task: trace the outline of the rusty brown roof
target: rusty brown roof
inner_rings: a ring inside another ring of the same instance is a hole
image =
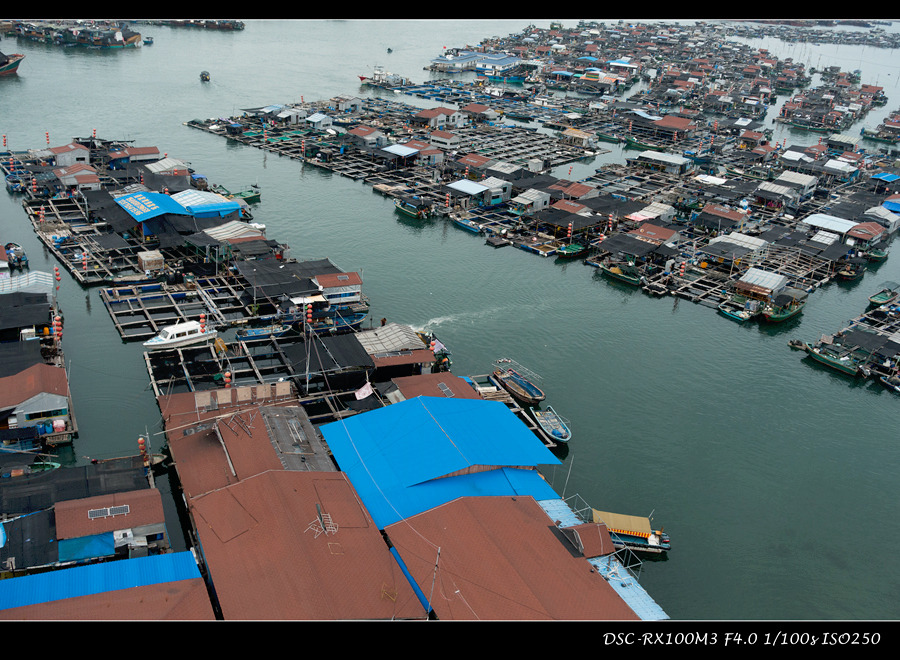
[[[54,506],[57,538],[62,539],[76,538],[139,526],[165,523],[165,518],[160,491],[151,488],[141,490],[107,494],[82,499],[59,502]],[[88,511],[128,505],[128,512],[122,514],[90,518]]]
[[[425,618],[425,611],[344,473],[281,471],[269,471],[194,499],[190,503],[203,553],[225,620],[340,620]],[[321,521],[334,523],[331,531],[322,531]]]
[[[448,372],[443,372],[393,378],[392,382],[397,386],[406,399],[410,399],[419,396],[445,397],[448,390],[455,398],[472,399],[478,399],[482,398],[473,387],[460,378]]]
[[[281,470],[283,467],[274,450],[264,421],[256,408],[241,411],[213,420],[199,427],[175,430],[168,433],[168,444],[186,495],[192,497],[236,483],[242,479],[270,470]]]
[[[406,351],[399,354],[381,357],[377,356],[372,356],[373,361],[376,368],[381,367],[409,364],[432,364],[435,360],[434,354],[430,349],[425,348],[416,350]]]
[[[635,620],[639,618],[584,557],[578,555],[533,498],[525,496],[509,497],[463,497],[386,528],[386,532],[424,594],[433,594],[430,600],[439,620]]]
[[[355,272],[344,272],[342,273],[327,273],[315,275],[314,279],[318,284],[324,288],[328,288],[363,284],[359,273]]]
[[[66,371],[64,368],[43,363],[37,363],[16,374],[0,378],[0,408],[15,406],[38,394],[46,393],[61,396],[68,396],[69,391]]]

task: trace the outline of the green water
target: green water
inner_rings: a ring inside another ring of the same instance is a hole
[[[423,68],[446,47],[460,46],[547,22],[248,21],[246,31],[236,33],[141,27],[156,43],[135,51],[105,52],[66,49],[3,38],[0,50],[27,54],[17,77],[0,81],[0,127],[13,151],[53,145],[91,134],[156,146],[232,191],[259,183],[263,200],[253,211],[270,236],[288,243],[297,259],[328,257],[344,269],[362,271],[373,316],[434,330],[452,351],[456,375],[486,373],[495,357],[509,356],[541,375],[548,402],[570,421],[575,434],[561,465],[545,472],[561,495],[578,495],[598,509],[653,516],[674,540],[668,560],[644,563],[640,582],[673,619],[798,619],[863,620],[899,618],[900,566],[891,548],[871,543],[889,534],[898,516],[898,398],[872,382],[857,382],[813,365],[786,345],[790,338],[813,339],[838,329],[866,308],[866,298],[886,280],[900,281],[900,257],[894,255],[853,285],[832,284],[813,293],[802,316],[782,327],[741,326],[687,300],[657,299],[607,280],[582,263],[561,263],[508,247],[494,250],[477,237],[442,221],[416,223],[397,215],[391,201],[360,183],[183,126],[190,119],[235,115],[243,108],[364,93],[356,78],[378,64],[421,83],[431,76]],[[83,289],[64,273],[59,294],[67,324],[64,340],[80,434],[67,458],[69,463],[133,453],[145,430],[161,445],[159,418],[139,344],[122,343],[96,291]],[[889,97],[885,112],[900,107],[897,54],[886,50],[809,47],[782,51],[813,66],[833,64],[862,69],[864,83],[879,78]],[[34,237],[18,199],[0,193],[1,237],[25,244],[33,269],[51,272],[55,263]],[[615,152],[573,168],[572,178],[588,176],[597,165],[621,156]],[[819,136],[776,133],[774,138],[809,144]],[[426,106],[430,103],[402,94],[396,100]],[[203,69],[212,73],[209,84],[198,81]],[[778,42],[761,44],[780,56]]]

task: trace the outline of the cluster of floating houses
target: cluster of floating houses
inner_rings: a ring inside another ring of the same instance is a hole
[[[22,183],[7,193],[19,196],[36,235],[60,263],[48,284],[59,286],[61,269],[82,286],[96,286],[123,341],[140,341],[164,426],[164,449],[152,451],[150,437],[138,438],[138,455],[68,469],[37,460],[49,449],[4,451],[30,463],[2,475],[1,618],[196,619],[591,619],[656,620],[668,617],[638,583],[641,553],[666,553],[671,541],[646,518],[632,518],[594,509],[576,497],[561,499],[537,468],[556,465],[572,431],[544,400],[536,375],[509,359],[499,359],[487,375],[453,376],[449,351],[437,338],[397,323],[366,324],[369,308],[359,273],[344,271],[326,259],[297,262],[283,243],[270,239],[249,212],[254,195],[227,195],[177,158],[123,141],[98,139],[96,134],[63,145],[2,154],[4,173]],[[37,320],[22,319],[6,346],[12,355],[61,347],[62,327],[52,306]],[[174,552],[155,478],[161,463],[177,483],[188,550]],[[42,274],[23,270],[7,279],[12,286]]]
[[[81,47],[99,49],[120,49],[141,47],[144,42],[140,33],[132,29],[131,24],[125,21],[83,20],[70,19],[54,21],[41,20],[27,21],[8,21],[0,27],[5,34],[30,41],[45,43],[66,47]]]
[[[780,77],[786,71],[769,53],[759,52],[740,64],[750,81],[742,81],[730,64],[707,56],[668,70],[662,82],[641,95],[645,100],[604,97],[598,102],[565,96],[554,109],[532,97],[491,96],[483,79],[466,85],[435,81],[429,91],[445,105],[425,110],[393,100],[340,97],[321,102],[265,106],[244,110],[241,116],[189,121],[189,125],[357,179],[394,198],[398,211],[419,219],[451,222],[495,247],[510,245],[546,257],[580,260],[618,282],[637,287],[654,296],[675,295],[712,308],[733,321],[785,322],[800,314],[816,289],[832,281],[854,281],[887,258],[889,243],[900,225],[897,163],[885,150],[864,148],[865,137],[844,132],[822,133],[814,145],[775,144],[761,120],[661,104],[661,90],[690,79],[712,90],[720,85],[716,71],[729,77],[728,88],[767,91],[755,99],[767,105],[776,80],[760,81],[765,69]],[[603,143],[614,141],[633,151],[624,164],[605,165],[586,178],[573,180],[551,175],[548,170],[603,153]],[[886,102],[882,90],[836,75],[850,121],[859,121],[872,105]],[[517,106],[536,112],[527,122],[542,124],[542,131],[510,119]],[[878,368],[885,376],[897,370],[895,357]],[[422,94],[425,86],[400,86],[394,91]],[[822,90],[809,91],[804,99],[827,98]]]

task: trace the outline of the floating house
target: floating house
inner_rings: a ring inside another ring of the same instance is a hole
[[[16,429],[34,427],[38,432],[38,436],[43,442],[53,445],[69,443],[77,430],[73,415],[67,374],[65,368],[41,363],[32,366],[16,374],[0,378],[0,429]]]

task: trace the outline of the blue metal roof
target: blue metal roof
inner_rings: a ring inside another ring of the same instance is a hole
[[[421,396],[322,426],[321,430],[341,470],[345,472],[380,529],[397,521],[463,496],[494,495],[531,495],[538,499],[559,497],[531,466],[561,463],[504,403],[495,401],[438,398]],[[476,466],[497,468],[451,477],[447,476]]]
[[[183,206],[166,194],[153,192],[138,192],[116,198],[116,203],[132,216],[136,220],[140,222],[169,213],[186,214]]]
[[[181,212],[196,217],[209,217],[224,216],[239,210],[240,206],[237,202],[214,192],[189,189],[173,194],[172,199],[183,208]]]
[[[187,551],[81,566],[3,580],[0,580],[0,608],[7,609],[142,586],[199,578],[200,573],[192,553]]]
[[[878,172],[880,173],[873,174],[871,178],[881,180],[888,182],[892,182],[897,180],[900,176],[896,174],[885,172]]]

